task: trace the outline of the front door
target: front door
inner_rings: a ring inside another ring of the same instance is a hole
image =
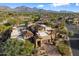
[[[38,47],[41,47],[41,41],[38,41],[37,43]]]

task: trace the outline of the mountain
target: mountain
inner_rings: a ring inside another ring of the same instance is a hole
[[[12,10],[10,7],[6,6],[0,6],[0,11],[8,11]]]
[[[48,12],[48,11],[43,9],[39,9],[35,7],[33,8],[22,6],[18,7],[17,7],[13,10],[19,12]]]
[[[37,7],[32,8],[24,6],[20,6],[15,8],[11,8],[7,6],[0,6],[0,11],[8,11],[21,12],[40,12],[44,13],[48,12],[57,13],[74,13],[71,11],[64,11],[66,10],[55,11],[42,9],[35,8]]]
[[[63,13],[75,13],[72,11],[61,10],[58,12]]]
[[[45,13],[46,12],[59,13],[75,13],[71,11],[62,10],[58,11],[47,10],[43,9],[39,9],[35,7],[33,8],[28,7],[24,6],[19,6],[21,7],[16,7],[14,10],[17,12],[40,12]]]
[[[14,10],[14,11],[19,12],[32,12],[33,10],[33,8],[26,7],[24,6],[19,6],[21,7],[16,7]]]

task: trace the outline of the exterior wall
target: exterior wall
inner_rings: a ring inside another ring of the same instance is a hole
[[[41,47],[44,45],[42,44],[51,43],[51,36],[47,36],[37,39],[36,40],[36,44],[35,42],[36,48],[40,47],[38,45],[38,41],[42,42],[41,43],[41,44],[40,48]]]
[[[41,46],[42,48],[43,44],[48,43],[52,44],[53,40],[54,42],[55,36],[56,38],[55,32],[51,32],[53,33],[46,35],[48,36],[38,36],[38,39],[36,39],[36,44],[37,48],[38,46],[37,42],[40,41],[41,42]]]

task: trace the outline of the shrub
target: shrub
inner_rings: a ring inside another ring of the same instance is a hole
[[[72,32],[71,30],[69,33],[69,36],[73,36],[74,34],[73,30]]]
[[[61,41],[57,47],[60,53],[65,56],[69,56],[70,55],[70,51],[68,45],[66,43],[62,42]]]
[[[27,40],[28,41],[23,41],[15,39],[8,39],[6,42],[1,45],[1,49],[2,47],[3,49],[2,55],[3,54],[10,56],[11,54],[11,56],[24,55],[31,55],[32,53],[33,48],[33,44]]]

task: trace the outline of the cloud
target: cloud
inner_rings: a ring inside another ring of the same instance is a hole
[[[77,6],[79,6],[79,3],[74,4]]]
[[[70,1],[68,0],[53,0],[52,3],[68,3]]]
[[[0,3],[26,3],[24,2],[29,3],[63,3],[67,2],[72,3],[79,3],[79,0],[18,0],[20,1],[16,0],[7,0],[3,1],[5,0],[0,0]]]
[[[53,3],[51,4],[55,7],[60,6],[69,5],[69,3]]]
[[[39,5],[36,7],[41,8],[45,7],[43,6],[45,5]]]

